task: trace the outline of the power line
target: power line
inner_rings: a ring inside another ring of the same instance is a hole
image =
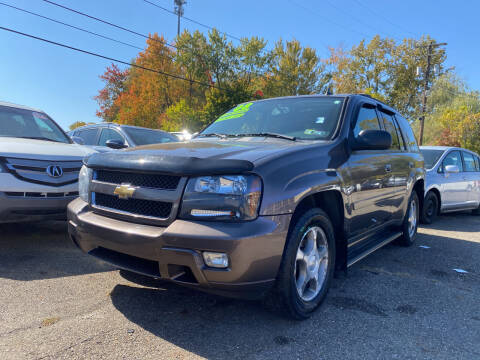
[[[371,12],[374,16],[382,18],[387,22],[393,26],[394,26],[401,30],[417,37],[418,35],[412,32],[393,22],[389,20],[389,19],[375,11],[372,8],[368,7],[362,3],[358,0],[354,0],[359,6],[364,8]]]
[[[357,30],[352,29],[348,27],[334,21],[314,9],[309,8],[301,4],[297,3],[292,0],[289,0],[290,3],[300,8],[309,13],[309,14],[314,13],[332,24],[336,26],[344,29],[351,32],[359,34],[366,37],[370,37],[371,36],[367,34]]]
[[[215,28],[211,26],[202,23],[196,20],[181,15],[182,18],[188,21],[198,25],[206,28],[210,30],[214,30]],[[176,16],[179,15],[172,11],[151,1],[147,0],[142,0],[145,2],[164,11],[174,15]],[[242,42],[243,40],[240,38],[222,31],[219,32],[223,34],[226,36],[238,41]]]
[[[366,26],[373,30],[373,31],[377,33],[377,29],[372,26],[369,24],[364,22],[351,14],[343,9],[344,8],[339,7],[333,3],[329,0],[325,0],[329,5],[338,11],[348,16],[355,21],[364,26]],[[392,36],[394,39],[401,40],[395,36]]]
[[[49,0],[41,0],[52,5],[62,8],[66,10],[89,18],[94,20],[105,24],[119,29],[133,34],[138,36],[158,42],[170,47],[177,49],[175,45],[169,43],[158,39],[152,38],[153,37],[138,32],[119,25],[117,25],[107,21],[79,11],[65,6],[54,2]]]
[[[68,11],[73,12],[91,19],[119,29],[133,34],[138,36],[158,42],[167,46],[175,49],[180,50],[177,46],[169,43],[138,32],[120,25],[115,24],[97,17],[93,16],[71,8],[65,6],[49,0],[41,0],[50,4],[64,9]],[[255,75],[259,76],[261,73],[245,71],[246,73]],[[195,53],[196,56],[205,60],[205,57],[197,53]],[[221,64],[225,66],[230,64]]]
[[[196,80],[190,79],[177,75],[146,67],[141,65],[120,60],[107,56],[81,49],[68,45],[60,43],[50,40],[29,34],[25,33],[12,29],[0,26],[0,30],[3,30],[34,39],[55,45],[86,54],[94,56],[115,62],[127,65],[133,67],[163,75],[192,83],[196,83],[204,86],[216,88],[220,90],[225,90],[216,86]]]
[[[44,16],[40,14],[36,13],[1,2],[0,1],[0,5],[2,5],[16,10],[36,16],[68,27],[87,33],[101,38],[128,46],[136,49],[143,50],[144,49],[135,45],[131,44],[115,39],[111,38],[107,36],[90,31],[58,20]]]

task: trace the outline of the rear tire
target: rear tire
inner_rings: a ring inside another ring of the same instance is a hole
[[[417,194],[415,190],[412,190],[412,193],[410,197],[408,206],[402,226],[402,236],[399,240],[399,243],[404,246],[412,246],[415,240],[417,233],[418,224],[419,216],[419,199]]]
[[[428,192],[425,198],[421,214],[421,219],[422,223],[426,224],[430,224],[434,221],[438,214],[439,204],[439,200],[437,196],[434,192],[430,191],[431,192]]]
[[[296,222],[287,239],[281,265],[275,286],[272,301],[294,319],[302,320],[308,318],[320,305],[326,297],[334,273],[336,252],[333,226],[327,214],[319,208],[314,208],[305,212]]]

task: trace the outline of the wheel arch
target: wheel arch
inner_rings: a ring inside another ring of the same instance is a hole
[[[440,214],[441,210],[441,204],[442,202],[440,190],[434,187],[432,188],[431,188],[426,192],[425,197],[431,192],[435,194],[437,196],[438,202],[438,214]]]
[[[424,179],[418,179],[413,186],[412,192],[413,191],[415,191],[417,194],[420,204],[420,209],[418,210],[422,211],[423,210],[425,191],[425,183]]]
[[[291,219],[288,232],[288,237],[295,226],[296,222],[302,215],[306,211],[312,208],[319,208],[325,211],[333,225],[335,238],[336,252],[336,270],[346,268],[347,250],[347,246],[344,229],[344,220],[345,216],[343,199],[339,190],[324,190],[309,195],[302,199],[296,206]]]

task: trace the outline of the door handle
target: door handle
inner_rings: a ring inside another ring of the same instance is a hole
[[[386,172],[390,172],[392,171],[391,164],[386,164],[385,166],[385,170]]]

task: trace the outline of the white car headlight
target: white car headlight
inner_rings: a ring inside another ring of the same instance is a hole
[[[89,194],[90,184],[92,179],[92,175],[93,171],[89,168],[84,165],[81,169],[79,173],[79,196],[83,201],[88,202],[89,202]]]
[[[262,183],[260,178],[255,175],[224,175],[220,176],[205,176],[192,178],[188,181],[184,195],[181,207],[180,217],[185,219],[239,221],[237,220],[252,220],[257,217],[262,193]]]

